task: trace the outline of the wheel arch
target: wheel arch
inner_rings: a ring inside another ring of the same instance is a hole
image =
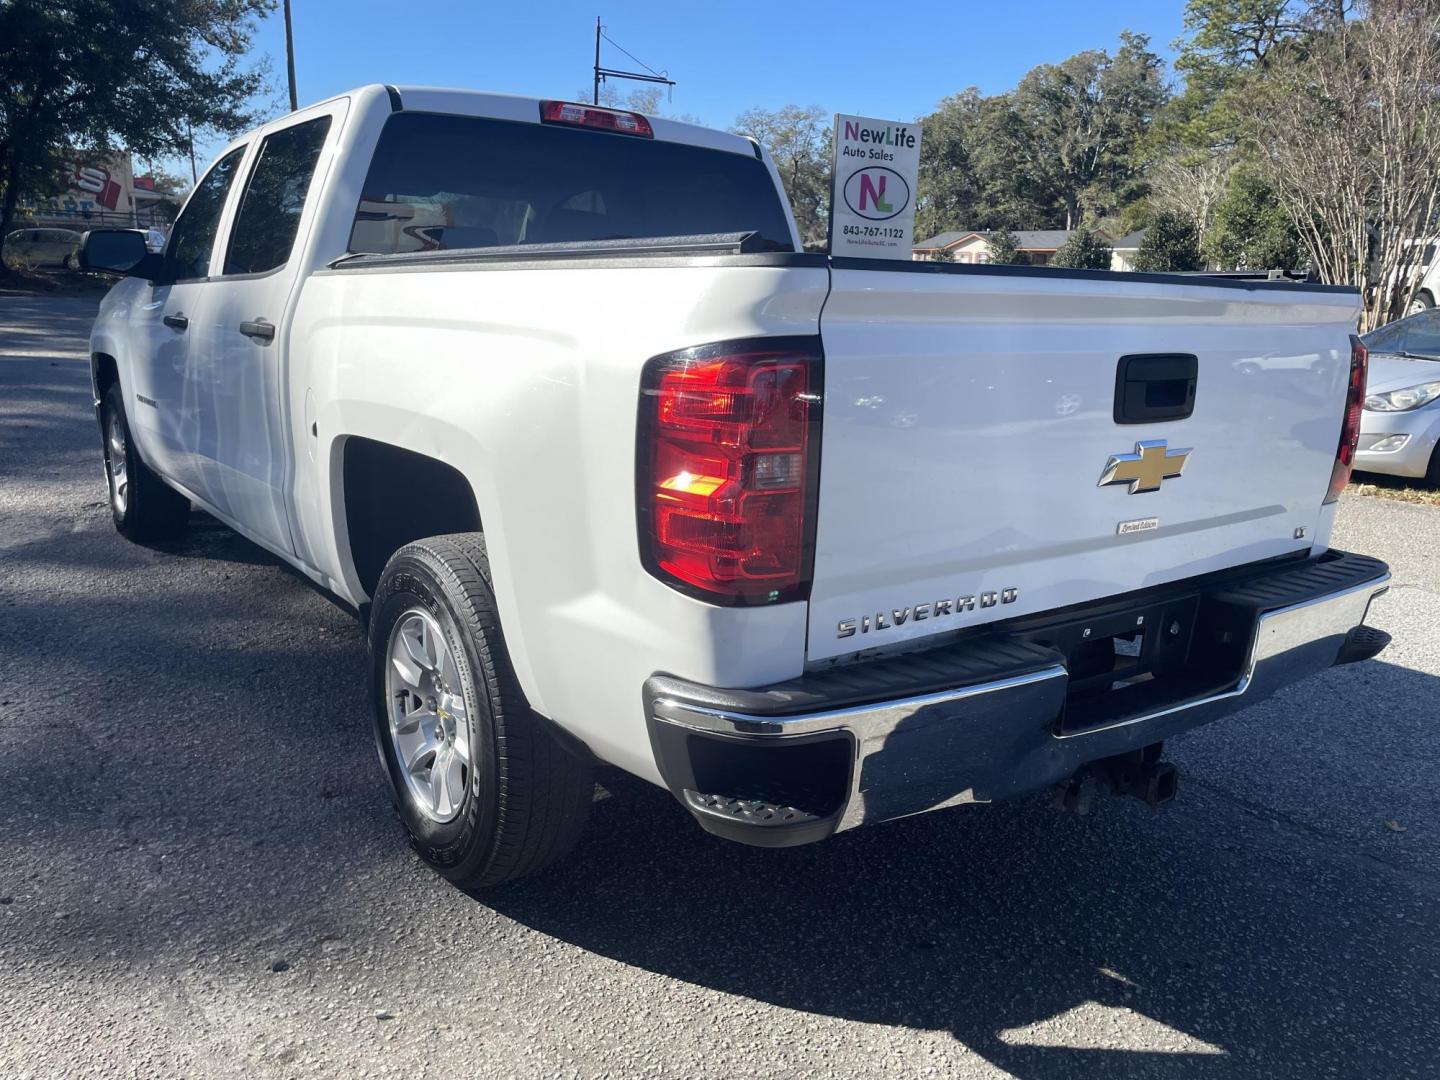
[[[96,402],[101,401],[110,386],[120,381],[118,362],[113,354],[102,351],[91,352],[91,366],[92,388]]]
[[[346,436],[339,448],[341,528],[338,540],[365,598],[372,597],[382,570],[392,554],[408,543],[432,536],[454,533],[479,533],[484,531],[476,494],[469,480],[458,468],[436,457],[365,436]],[[394,493],[403,491],[406,501],[403,513],[396,510]]]

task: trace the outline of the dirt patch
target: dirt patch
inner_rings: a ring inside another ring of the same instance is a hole
[[[1421,481],[1402,478],[1367,475],[1363,481],[1353,481],[1346,489],[1347,493],[1363,497],[1376,497],[1414,503],[1440,506],[1440,489],[1425,487]]]

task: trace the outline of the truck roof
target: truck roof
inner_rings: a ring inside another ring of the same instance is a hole
[[[469,115],[539,124],[539,103],[548,100],[570,100],[561,96],[544,98],[470,89],[388,84],[369,84],[333,96],[326,101],[348,98],[359,100],[389,96],[392,109],[399,110]],[[753,139],[721,130],[645,113],[658,139],[760,157],[758,145]]]

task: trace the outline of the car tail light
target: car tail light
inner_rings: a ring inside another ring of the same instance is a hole
[[[645,116],[632,112],[559,101],[541,101],[540,112],[542,122],[585,127],[649,138],[653,138],[653,130],[649,121]]]
[[[821,363],[817,342],[809,337],[722,343],[651,359],[643,375],[638,447],[638,504],[642,554],[647,570],[685,593],[719,604],[761,604],[807,597],[812,573],[821,407]]]
[[[1359,438],[1368,367],[1368,351],[1358,337],[1351,335],[1351,361],[1343,421],[1330,483],[1324,504],[1334,503],[1350,479]]]

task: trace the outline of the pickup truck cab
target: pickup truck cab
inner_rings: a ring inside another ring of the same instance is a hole
[[[148,256],[121,232],[88,234],[86,264],[125,274],[104,301],[92,335],[94,390],[116,527],[137,542],[176,535],[198,505],[351,605],[368,625],[374,734],[396,804],[422,858],[451,879],[480,888],[533,872],[558,857],[583,829],[599,761],[662,785],[705,830],[749,844],[783,846],[935,808],[1057,787],[1072,805],[1100,786],[1165,801],[1176,778],[1158,756],[1162,741],[1334,664],[1374,656],[1388,639],[1363,621],[1389,577],[1382,562],[1328,549],[1335,499],[1350,473],[1365,382],[1354,290],[1293,282],[844,259],[803,253],[775,166],[753,140],[673,121],[581,105],[471,92],[369,86],[279,119],[231,144],[195,187],[162,254]]]

